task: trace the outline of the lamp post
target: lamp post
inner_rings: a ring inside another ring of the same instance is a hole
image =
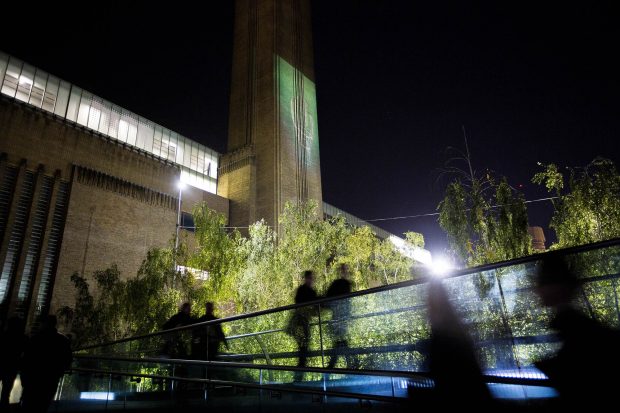
[[[181,210],[182,200],[182,192],[185,187],[185,183],[179,180],[177,184],[179,190],[178,203],[177,213],[176,230],[175,242],[174,261],[174,266],[173,270],[176,271],[177,267],[176,263],[176,259],[178,251],[179,243],[179,234],[181,226],[181,220],[182,214]]]

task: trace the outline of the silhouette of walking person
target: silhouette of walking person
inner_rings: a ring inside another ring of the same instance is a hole
[[[223,343],[227,345],[227,342],[221,324],[212,324],[205,327],[196,329],[194,341],[195,357],[199,359],[211,361],[215,359],[219,351],[219,347]],[[215,307],[213,302],[207,302],[205,305],[205,314],[198,319],[196,323],[200,323],[219,319],[214,314]]]
[[[46,412],[56,392],[60,378],[71,365],[72,357],[69,339],[56,330],[57,320],[56,316],[50,315],[44,319],[40,330],[31,340],[25,351],[21,377],[23,389],[22,404],[23,410],[30,413]]]
[[[577,276],[571,269],[564,257],[554,255],[544,259],[538,266],[535,289],[543,304],[551,309],[553,314],[550,326],[556,330],[563,343],[555,356],[536,364],[547,376],[560,395],[560,407],[585,407],[608,406],[615,402],[619,381],[616,374],[620,369],[620,332],[605,327],[579,310],[574,299],[581,287]]]
[[[335,367],[337,361],[340,356],[344,356],[347,364],[347,368],[353,368],[353,364],[354,360],[350,357],[347,337],[348,331],[348,324],[351,311],[350,299],[329,302],[329,307],[332,312],[332,318],[330,326],[333,339],[333,348],[329,363],[327,368],[331,369]],[[350,274],[348,266],[342,263],[339,267],[339,273],[340,277],[332,282],[326,293],[326,297],[331,298],[351,293],[352,289],[352,284],[350,280]]]
[[[21,367],[22,357],[28,342],[26,335],[24,333],[24,324],[21,318],[16,317],[12,317],[7,320],[6,330],[0,333],[0,381],[2,384],[2,390],[0,402],[0,411],[3,411],[9,407],[9,401],[14,382]]]
[[[310,338],[310,320],[314,312],[312,307],[305,306],[295,309],[293,314],[289,322],[287,329],[296,341],[299,351],[298,367],[306,367]],[[314,273],[308,270],[303,273],[304,282],[297,288],[295,296],[295,303],[300,304],[312,301],[317,299],[317,294],[314,288]],[[295,377],[295,381],[301,381],[303,377],[303,372],[296,372]]]
[[[431,328],[431,336],[428,357],[429,370],[435,383],[433,402],[434,407],[449,407],[458,406],[462,410],[467,407],[481,411],[487,411],[491,402],[490,393],[484,381],[475,350],[474,345],[465,328],[451,304],[441,281],[434,280],[429,283],[428,300],[428,315]]]
[[[186,358],[188,353],[187,349],[182,336],[181,332],[174,332],[164,336],[164,344],[163,353],[172,358]],[[182,304],[178,312],[168,319],[162,326],[162,330],[168,330],[193,324],[195,320],[191,316],[191,304],[187,302]]]

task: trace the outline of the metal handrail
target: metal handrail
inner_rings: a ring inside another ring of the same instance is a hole
[[[76,368],[71,371],[99,374],[104,374],[120,376],[149,378],[153,379],[168,380],[174,380],[198,383],[226,385],[239,387],[273,391],[278,392],[285,392],[307,394],[336,397],[350,398],[362,400],[368,400],[385,402],[400,403],[406,402],[409,399],[405,397],[384,396],[350,392],[342,392],[324,389],[316,389],[296,387],[283,385],[279,386],[264,384],[259,384],[212,379],[192,378],[159,375],[139,373],[130,373],[118,371],[109,371],[94,369]]]
[[[429,339],[422,339],[415,343],[401,344],[392,344],[383,346],[379,346],[356,348],[348,348],[346,352],[350,355],[392,353],[418,351],[423,351],[428,343]],[[481,347],[485,347],[500,344],[509,344],[513,341],[520,345],[526,344],[555,343],[559,342],[560,338],[555,334],[543,334],[532,336],[519,336],[511,338],[498,338],[483,340],[476,343]],[[219,358],[230,360],[250,360],[265,359],[264,354],[256,353],[247,353],[231,354],[221,353]],[[112,360],[117,359],[147,360],[149,357],[139,358],[131,358],[127,355],[120,354],[115,356],[76,354],[75,358],[98,359],[108,359]],[[275,360],[293,358],[298,356],[298,352],[294,351],[281,352],[269,354],[269,358]],[[331,348],[331,349],[324,350],[324,354],[332,356],[340,353],[338,349]],[[321,355],[321,350],[312,350],[307,353],[308,357],[316,357]],[[392,372],[396,371],[406,373],[408,371],[398,370],[390,370]],[[360,369],[361,372],[371,371],[373,370]],[[240,363],[236,361],[227,361],[227,363]]]
[[[432,278],[426,276],[415,280],[410,280],[388,285],[358,291],[334,297],[326,297],[304,303],[290,305],[268,309],[250,313],[241,314],[170,329],[147,334],[129,337],[104,343],[85,346],[74,351],[78,351],[101,347],[163,335],[178,331],[190,330],[197,327],[224,323],[242,319],[257,317],[263,315],[317,305],[333,301],[341,300],[359,296],[378,293],[426,283]],[[535,254],[491,264],[487,264],[465,269],[455,270],[445,276],[444,279],[460,277],[465,275],[494,270],[499,268],[537,261],[549,256],[566,255],[620,245],[620,237],[614,239]]]
[[[257,369],[316,373],[358,375],[379,376],[410,378],[430,378],[429,373],[419,372],[388,371],[382,370],[358,370],[335,368],[332,369],[313,367],[281,366],[277,365],[246,363],[217,361],[195,360],[164,358],[142,358],[120,357],[96,356],[86,356],[82,355],[77,358],[91,360],[119,361],[137,363],[143,362],[150,363],[191,365],[232,368]]]
[[[261,364],[197,360],[175,359],[149,358],[109,357],[91,356],[80,356],[79,358],[94,360],[117,361],[136,363],[141,363],[178,364],[211,367],[280,371],[305,372],[312,373],[349,375],[368,376],[394,377],[412,379],[433,379],[432,375],[427,372],[411,372],[376,370],[357,370],[337,368],[328,368],[284,366]],[[548,386],[550,383],[549,379],[543,378],[529,378],[509,377],[485,374],[481,376],[487,383],[497,383],[536,386]],[[170,376],[162,376],[166,378],[175,378]],[[100,372],[108,373],[107,369]],[[82,369],[80,368],[74,368],[71,370]]]

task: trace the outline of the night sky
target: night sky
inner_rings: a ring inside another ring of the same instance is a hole
[[[491,2],[483,4],[403,1],[345,1],[323,0],[313,2],[315,61],[324,200],[364,219],[434,213],[447,181],[436,179],[449,154],[448,146],[463,147],[462,124],[467,130],[474,168],[506,175],[513,186],[521,186],[528,200],[546,196],[545,191],[529,183],[539,161],[581,167],[600,155],[619,163],[620,66],[617,57],[620,26],[611,2],[571,6],[566,2]],[[200,4],[179,2],[163,7],[151,2],[82,3],[84,9],[51,5],[24,10],[22,4],[5,7],[0,32],[0,49],[223,153],[225,151],[231,62],[233,2],[222,0]],[[409,230],[423,232],[430,250],[439,254],[447,242],[434,217],[376,222],[396,234]],[[530,224],[547,227],[550,216],[549,204],[530,204]]]

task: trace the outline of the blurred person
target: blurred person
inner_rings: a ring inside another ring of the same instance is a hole
[[[310,320],[315,311],[312,307],[304,306],[295,309],[287,327],[287,331],[292,335],[296,342],[299,350],[299,358],[297,367],[306,367],[310,338]],[[314,287],[314,273],[308,270],[303,273],[303,284],[297,288],[295,296],[295,304],[300,304],[316,300],[318,297]],[[303,377],[303,372],[296,372],[295,377],[295,381],[300,381]]]
[[[191,316],[191,304],[188,302],[184,302],[181,306],[178,312],[167,320],[162,326],[162,330],[166,330],[189,325],[195,322]]]
[[[188,351],[183,336],[183,332],[177,331],[163,336],[164,344],[163,353],[172,358],[186,358],[188,355]],[[188,302],[184,302],[181,306],[178,312],[168,319],[162,326],[162,330],[167,330],[187,326],[192,324],[196,321],[191,317],[191,304]]]
[[[32,337],[25,351],[21,376],[21,380],[23,388],[22,403],[23,410],[30,413],[46,412],[57,390],[58,384],[65,372],[71,367],[72,357],[70,342],[68,338],[56,330],[57,320],[56,316],[50,315],[45,317],[38,333]]]
[[[536,274],[535,289],[543,304],[551,309],[552,313],[551,327],[556,330],[563,344],[554,356],[537,363],[537,367],[547,375],[560,396],[560,405],[564,407],[608,405],[615,401],[620,379],[617,372],[620,371],[620,332],[606,327],[584,314],[577,305],[575,297],[582,288],[577,276],[568,264],[565,257],[551,254],[539,263]]]
[[[491,396],[483,377],[474,345],[466,329],[449,300],[448,295],[440,280],[434,280],[429,283],[428,298],[428,314],[431,331],[431,336],[428,352],[428,367],[435,384],[432,400],[434,405],[443,407],[456,406],[463,408],[473,408],[486,410],[491,402]]]
[[[349,348],[347,336],[348,334],[348,324],[351,312],[350,299],[338,300],[329,302],[327,305],[332,311],[332,319],[330,325],[331,332],[333,339],[333,345],[332,354],[327,368],[331,369],[335,367],[337,361],[340,356],[345,356],[347,368],[354,368],[354,361],[349,353]],[[349,267],[345,264],[341,264],[338,268],[339,274],[339,278],[333,281],[328,288],[326,294],[326,298],[331,298],[352,293],[352,284],[350,280],[350,274]]]
[[[217,323],[202,327],[196,328],[194,335],[194,351],[192,352],[195,358],[211,361],[215,359],[218,353],[220,345],[223,343],[228,346],[221,324]],[[195,322],[200,323],[219,319],[214,314],[215,307],[213,302],[207,302],[205,305],[205,314]]]
[[[9,407],[9,401],[14,382],[21,367],[22,357],[28,343],[27,337],[24,333],[24,323],[22,319],[14,316],[7,320],[6,329],[0,333],[0,381],[2,384],[2,389],[0,403],[0,411],[3,411]]]

